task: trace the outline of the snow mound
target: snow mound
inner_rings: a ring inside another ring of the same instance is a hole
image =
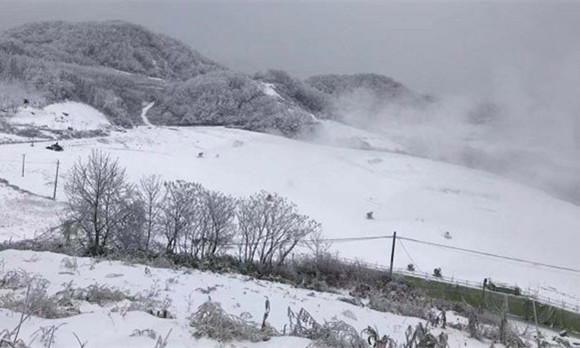
[[[74,102],[64,102],[46,106],[43,110],[30,107],[25,107],[20,109],[15,116],[9,119],[10,123],[17,125],[26,125],[46,128],[56,130],[61,130],[71,128],[75,130],[92,130],[107,127],[110,123],[104,114],[90,106],[82,103]]]

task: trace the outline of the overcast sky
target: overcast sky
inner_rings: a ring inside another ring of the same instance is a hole
[[[60,19],[69,21],[121,19],[139,23],[182,40],[203,54],[233,69],[250,73],[270,68],[281,68],[301,77],[322,73],[344,73],[373,72],[388,75],[419,91],[439,95],[460,94],[483,95],[493,94],[494,82],[506,72],[515,69],[527,75],[542,75],[551,73],[561,65],[567,66],[576,62],[580,52],[580,2],[480,1],[322,1],[253,1],[97,0],[0,0],[0,30],[31,21]]]

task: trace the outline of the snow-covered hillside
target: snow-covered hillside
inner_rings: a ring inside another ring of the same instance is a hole
[[[57,199],[64,200],[62,185],[67,171],[77,159],[86,157],[93,148],[101,149],[117,157],[134,180],[145,174],[158,174],[167,179],[181,179],[199,182],[207,187],[238,196],[248,195],[263,189],[285,195],[297,204],[300,210],[322,223],[324,234],[331,238],[389,235],[395,230],[401,236],[457,247],[472,249],[572,268],[577,264],[577,235],[580,224],[580,207],[554,198],[543,193],[487,173],[447,164],[384,151],[360,150],[302,142],[269,135],[216,127],[180,128],[141,128],[103,138],[62,141],[64,152],[52,152],[41,147],[24,144],[1,145],[0,150],[0,176],[13,184],[42,196],[51,196],[57,160],[61,161]],[[485,278],[520,286],[523,290],[575,304],[580,294],[580,277],[576,274],[517,262],[467,254],[452,250],[403,241],[397,245],[395,267],[404,268],[410,263],[415,264],[418,271],[431,273],[438,266],[446,276],[480,282]],[[380,240],[337,243],[332,247],[344,257],[388,265],[391,240]],[[25,215],[38,222],[37,211],[9,205],[3,214],[15,214],[24,218],[14,220],[15,229],[25,230]],[[25,176],[21,177],[21,154],[26,154],[27,163]],[[369,210],[374,212],[375,220],[368,220],[364,217]],[[3,238],[12,236],[5,228]],[[55,221],[47,218],[46,226]],[[32,236],[37,229],[27,230]],[[447,231],[452,238],[444,238]]]
[[[120,290],[128,297],[145,299],[147,303],[155,303],[167,310],[171,318],[163,319],[131,308],[131,299],[98,303],[76,300],[71,307],[78,307],[80,314],[59,319],[44,319],[33,317],[22,325],[19,335],[31,348],[44,347],[39,328],[59,327],[54,334],[52,347],[72,347],[78,345],[75,335],[83,342],[88,342],[88,347],[155,347],[155,340],[146,335],[139,335],[138,331],[153,330],[157,336],[165,337],[169,333],[166,347],[223,347],[224,345],[204,338],[196,339],[192,337],[193,329],[189,324],[189,317],[200,305],[209,300],[219,302],[226,312],[256,322],[261,321],[264,311],[265,299],[269,300],[271,308],[267,322],[280,332],[289,324],[288,307],[297,312],[303,307],[321,324],[334,318],[350,324],[359,332],[371,325],[400,343],[405,341],[405,331],[409,325],[414,326],[424,321],[420,319],[379,312],[338,300],[346,295],[312,292],[277,283],[257,280],[238,275],[206,273],[188,269],[163,269],[105,261],[98,262],[89,258],[71,258],[55,253],[7,250],[0,252],[2,267],[0,275],[18,273],[22,278],[38,276],[48,280],[47,296],[52,296],[66,289],[74,293],[96,285],[103,289]],[[270,341],[253,344],[249,342],[228,342],[227,347],[307,347],[312,341],[295,337],[273,337]],[[448,327],[449,347],[489,347],[490,341],[470,339],[466,333]],[[0,312],[0,328],[11,329],[18,326],[21,315],[3,308]],[[10,278],[16,290],[12,291],[6,287],[1,289],[2,294],[15,293],[19,296],[24,296],[26,285],[18,287],[14,278]],[[448,323],[463,322],[467,320],[449,312]],[[438,327],[431,330],[436,336],[442,331]]]

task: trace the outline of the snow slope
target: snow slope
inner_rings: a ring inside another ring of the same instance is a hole
[[[141,118],[143,122],[144,125],[149,126],[153,126],[152,124],[147,117],[147,113],[151,107],[153,107],[155,103],[153,102],[151,102],[144,107],[141,114]]]
[[[7,240],[19,240],[29,238],[46,232],[49,227],[56,225],[59,221],[59,211],[60,203],[56,203],[46,198],[33,196],[19,191],[9,187],[0,181],[0,239],[4,241]]]
[[[66,129],[71,126],[74,130],[92,130],[102,128],[111,125],[104,114],[93,108],[85,104],[74,102],[63,102],[49,105],[42,109],[27,107],[19,109],[15,116],[8,118],[9,122],[15,125],[25,125],[43,127],[56,130]]]
[[[72,259],[61,254],[8,250],[0,252],[0,258],[3,262],[2,272],[18,271],[40,276],[49,280],[48,295],[54,295],[72,281],[72,288],[84,288],[97,284],[104,284],[132,296],[139,295],[161,302],[169,303],[168,310],[174,319],[162,319],[144,312],[128,311],[128,301],[100,306],[82,301],[80,305],[81,314],[68,318],[48,320],[34,317],[22,326],[20,336],[26,342],[34,341],[29,347],[44,347],[39,339],[32,339],[39,328],[63,324],[55,334],[53,348],[78,346],[73,332],[83,341],[88,341],[88,347],[154,347],[155,341],[145,336],[131,337],[135,330],[153,329],[159,335],[165,336],[171,330],[167,347],[223,347],[224,345],[207,339],[194,340],[188,318],[203,303],[210,299],[221,304],[227,313],[245,317],[259,323],[264,313],[265,298],[269,299],[271,306],[268,323],[281,332],[288,323],[288,307],[297,312],[303,307],[320,323],[335,318],[342,320],[355,327],[359,332],[370,325],[400,342],[404,341],[406,328],[410,325],[414,326],[423,320],[374,311],[367,308],[355,306],[338,300],[341,295],[308,291],[281,284],[257,280],[239,275],[206,273],[187,269],[162,269],[104,261],[98,262],[89,258]],[[231,342],[226,347],[307,347],[311,342],[305,339],[293,337],[274,337],[270,341],[253,344],[246,342]],[[480,342],[469,338],[467,333],[448,328],[450,347],[489,347],[490,342]],[[0,329],[11,329],[17,326],[21,315],[7,310],[0,310]],[[442,331],[436,328],[431,331],[437,335]],[[65,267],[76,262],[76,267]],[[458,318],[449,320],[466,320]]]
[[[41,195],[51,195],[56,161],[61,160],[60,179],[64,181],[66,171],[79,158],[85,157],[92,149],[99,148],[119,158],[132,178],[136,179],[145,174],[158,174],[167,179],[191,180],[236,196],[244,196],[263,189],[287,196],[299,206],[300,210],[321,222],[325,235],[331,238],[389,235],[395,230],[401,236],[458,247],[472,249],[572,268],[577,267],[578,232],[580,227],[580,207],[491,174],[466,168],[384,151],[360,150],[301,142],[274,136],[224,128],[140,128],[103,138],[62,141],[66,151],[59,153],[23,144],[1,145],[0,157],[11,162],[0,162],[0,176],[21,187]],[[395,267],[405,268],[408,263],[414,263],[418,271],[431,273],[434,268],[441,267],[444,275],[479,282],[490,276],[494,281],[520,285],[523,290],[568,303],[579,304],[580,280],[578,274],[517,262],[467,254],[457,251],[403,241],[397,244]],[[385,239],[334,244],[333,248],[344,257],[388,265],[391,240]],[[31,162],[25,178],[20,177],[20,159],[23,152]],[[374,211],[375,220],[365,220],[367,211]],[[57,199],[64,196],[60,185]],[[451,239],[444,238],[445,231],[450,233]],[[204,152],[203,158],[197,158],[198,152]]]

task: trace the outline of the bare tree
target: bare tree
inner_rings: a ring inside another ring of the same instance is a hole
[[[236,208],[236,201],[231,197],[216,191],[205,191],[203,195],[202,206],[203,217],[206,221],[204,235],[201,241],[201,257],[213,256],[226,248],[233,238],[235,234],[235,223],[234,223]]]
[[[126,214],[125,218],[120,221],[117,232],[112,236],[111,241],[116,250],[126,253],[147,250],[146,246],[148,241],[147,236],[144,232],[147,226],[147,208],[137,188],[130,184],[124,199],[124,207]]]
[[[320,224],[307,216],[298,213],[296,205],[276,194],[268,194],[264,190],[244,200],[241,201],[237,216],[243,244],[240,249],[240,257],[243,261],[248,262],[257,260],[263,265],[271,267],[275,264],[280,266],[294,248],[309,235],[320,229]]]
[[[111,159],[109,155],[93,149],[86,162],[78,160],[70,171],[64,187],[68,200],[67,219],[84,233],[83,241],[87,252],[91,255],[98,255],[105,252],[109,239],[115,234],[131,215],[131,209],[128,209],[127,204],[131,189],[127,183],[125,169],[120,166],[117,160]]]
[[[139,183],[139,192],[140,198],[143,203],[145,223],[145,243],[144,248],[147,252],[150,247],[151,239],[155,237],[157,229],[159,213],[161,208],[161,201],[163,193],[163,186],[158,175],[151,175],[149,176],[142,177]]]
[[[263,239],[266,233],[266,210],[267,206],[264,201],[266,197],[258,197],[256,194],[248,198],[240,200],[238,204],[238,209],[236,214],[238,222],[238,230],[240,235],[241,241],[239,248],[239,257],[244,262],[251,262],[255,261],[259,244]]]
[[[170,254],[176,252],[181,238],[185,236],[195,220],[194,215],[195,211],[195,200],[198,196],[198,192],[202,189],[200,185],[181,181],[164,182],[166,192],[162,202],[162,207],[160,211],[160,220],[167,241],[166,252]],[[187,244],[182,247],[187,248]]]

